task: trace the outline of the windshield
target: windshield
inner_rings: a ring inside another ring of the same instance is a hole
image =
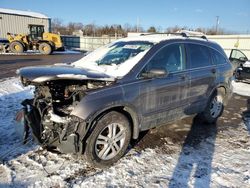
[[[104,46],[90,53],[81,59],[71,64],[76,67],[87,69],[92,71],[104,73],[113,77],[122,77],[128,73],[140,60],[148,51],[154,44],[154,43],[146,41],[120,41]]]
[[[131,41],[129,42],[118,42],[114,44],[109,47],[110,49],[101,59],[96,61],[97,64],[100,65],[107,65],[116,64],[116,65],[120,64],[133,57],[134,57],[141,52],[142,52],[149,49],[153,44],[148,42],[138,41]]]

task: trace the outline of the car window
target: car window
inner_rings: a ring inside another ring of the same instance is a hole
[[[234,48],[231,52],[229,59],[232,60],[234,60],[247,61],[248,59],[244,53],[239,50],[235,49]]]
[[[210,58],[210,56],[208,48],[204,46],[196,44],[188,44],[189,53],[190,59],[190,68],[194,68],[203,67],[211,65]]]
[[[153,69],[163,69],[169,73],[174,72],[180,71],[185,69],[185,61],[184,48],[182,44],[172,44],[162,48],[159,52],[156,53],[153,57],[148,63],[143,72],[146,72]]]
[[[210,50],[212,57],[213,64],[219,65],[220,64],[225,64],[227,62],[225,57],[217,51],[212,49],[210,49]]]

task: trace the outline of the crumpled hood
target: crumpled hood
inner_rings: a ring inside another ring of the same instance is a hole
[[[46,81],[57,80],[98,80],[109,81],[113,81],[116,79],[115,78],[105,74],[104,73],[89,69],[77,68],[74,67],[69,65],[61,65],[59,66],[56,65],[52,66],[39,66],[20,68],[22,69],[17,70],[17,74],[23,79],[24,79],[28,80],[32,82],[41,83]]]

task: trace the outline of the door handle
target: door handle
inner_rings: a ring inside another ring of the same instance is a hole
[[[181,75],[180,78],[180,80],[184,80],[182,81],[186,80],[187,77],[185,75]]]
[[[216,73],[216,69],[214,68],[210,71],[214,74]]]

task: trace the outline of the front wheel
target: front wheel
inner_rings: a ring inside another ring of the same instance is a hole
[[[120,113],[115,111],[111,111],[103,116],[103,117],[99,119],[95,127],[87,141],[86,149],[85,152],[85,156],[88,162],[94,166],[101,168],[107,167],[118,161],[125,153],[128,146],[130,142],[131,136],[131,126],[129,121],[127,117]]]
[[[10,48],[11,52],[16,53],[23,53],[24,51],[24,46],[22,45],[23,44],[18,41],[14,41],[10,43]]]
[[[206,122],[209,123],[215,123],[220,116],[222,115],[224,108],[223,102],[224,98],[224,92],[222,92],[219,88],[210,98],[210,99],[205,109],[201,114],[202,119]]]

